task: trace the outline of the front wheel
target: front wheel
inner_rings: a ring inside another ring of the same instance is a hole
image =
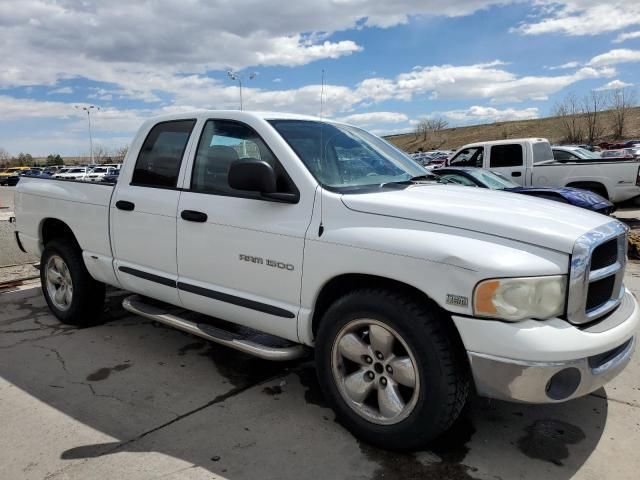
[[[383,448],[401,450],[420,448],[449,428],[458,416],[468,398],[469,376],[462,349],[442,314],[432,307],[403,294],[373,289],[353,292],[340,299],[328,309],[322,320],[317,337],[316,358],[319,381],[327,399],[344,425],[357,436],[370,443]]]
[[[40,275],[42,288],[47,304],[54,315],[64,323],[80,326],[88,326],[97,324],[101,320],[105,294],[105,286],[91,277],[86,268],[79,249],[66,242],[55,240],[48,243],[45,247],[41,258]]]

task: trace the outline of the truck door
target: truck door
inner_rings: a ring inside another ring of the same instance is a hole
[[[163,122],[155,125],[149,132],[141,147],[137,158],[129,158],[117,184],[111,204],[111,236],[114,253],[116,275],[125,289],[174,304],[180,304],[176,287],[177,277],[176,244],[176,214],[180,192],[177,185],[190,136],[196,121],[191,119]]]
[[[521,185],[526,185],[526,177],[525,154],[522,144],[516,143],[512,144],[501,144],[489,146],[488,168],[493,171],[500,173],[513,181]]]
[[[292,340],[297,340],[297,318],[299,306],[303,260],[304,237],[311,220],[313,205],[313,192],[299,192],[299,203],[285,203],[262,198],[258,193],[235,190],[228,185],[229,166],[238,159],[251,158],[265,161],[272,165],[277,175],[279,190],[285,193],[296,193],[297,189],[281,163],[255,129],[245,123],[223,119],[210,119],[205,123],[185,180],[179,203],[177,221],[178,290],[183,304],[186,308]]]

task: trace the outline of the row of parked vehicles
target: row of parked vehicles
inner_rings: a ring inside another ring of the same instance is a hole
[[[117,180],[120,170],[121,164],[105,164],[103,165],[85,165],[63,166],[33,167],[13,167],[0,171],[0,185],[14,186],[19,182],[21,177],[33,177],[50,178],[112,183]]]

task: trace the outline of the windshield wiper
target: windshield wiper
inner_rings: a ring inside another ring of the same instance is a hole
[[[387,185],[410,185],[417,182],[424,181],[428,181],[430,180],[435,181],[439,181],[439,177],[435,175],[431,174],[424,174],[422,175],[415,176],[407,180],[387,182],[379,184],[381,188]]]

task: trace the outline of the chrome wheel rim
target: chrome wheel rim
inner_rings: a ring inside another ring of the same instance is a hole
[[[339,391],[343,399],[358,415],[375,424],[388,425],[399,423],[410,415],[416,405],[420,391],[420,381],[418,368],[413,353],[401,336],[394,329],[379,321],[371,319],[356,319],[344,326],[337,335],[332,348],[332,372]]]
[[[47,262],[45,271],[46,287],[49,298],[56,308],[60,310],[65,311],[69,309],[71,305],[73,297],[73,284],[69,270],[63,259],[57,255],[53,255]]]

